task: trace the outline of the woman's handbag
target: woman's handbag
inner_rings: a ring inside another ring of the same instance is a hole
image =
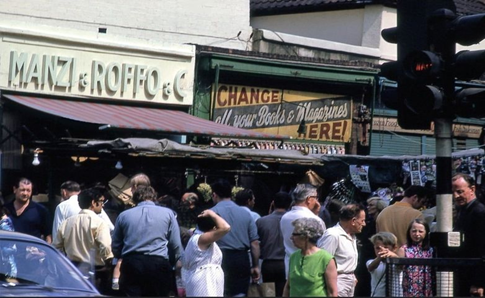
[[[273,282],[270,282],[266,283],[254,283],[250,284],[248,291],[248,297],[275,297],[275,283]]]

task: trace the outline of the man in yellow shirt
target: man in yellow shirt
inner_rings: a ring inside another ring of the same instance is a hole
[[[101,273],[96,283],[98,289],[102,294],[106,294],[111,285],[110,274],[110,261],[113,257],[111,249],[111,237],[109,228],[105,221],[98,216],[101,211],[103,206],[106,201],[102,193],[94,188],[81,191],[78,198],[81,209],[80,213],[72,216],[63,221],[54,240],[53,246],[65,253],[68,258],[80,269],[83,274],[89,275],[89,271],[95,271]]]

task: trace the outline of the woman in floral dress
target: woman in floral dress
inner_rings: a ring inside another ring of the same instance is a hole
[[[433,258],[433,250],[429,245],[429,225],[423,220],[419,219],[415,219],[409,226],[407,233],[407,243],[400,248],[398,254],[400,257],[411,258]],[[402,284],[404,297],[429,297],[433,296],[433,278],[430,266],[424,266],[408,265],[403,270],[403,279]]]

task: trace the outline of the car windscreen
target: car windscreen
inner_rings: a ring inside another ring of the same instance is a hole
[[[55,289],[72,289],[84,291],[92,291],[92,289],[86,280],[70,265],[68,260],[52,247],[47,244],[24,241],[25,240],[0,239],[0,283],[8,283],[13,286],[30,285],[38,285],[48,287]]]

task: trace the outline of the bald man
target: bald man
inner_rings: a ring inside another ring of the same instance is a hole
[[[190,229],[195,228],[197,216],[199,215],[202,210],[200,210],[198,202],[200,201],[196,193],[192,192],[187,192],[182,195],[178,214],[177,218],[180,226]]]

